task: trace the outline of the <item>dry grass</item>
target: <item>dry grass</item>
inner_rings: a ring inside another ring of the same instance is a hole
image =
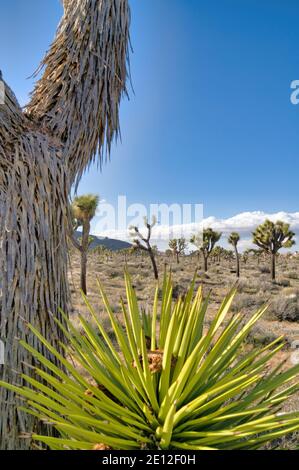
[[[238,292],[233,305],[232,314],[240,311],[248,318],[257,308],[266,303],[271,303],[268,312],[260,322],[256,333],[258,342],[262,342],[269,338],[285,335],[288,345],[299,338],[299,322],[293,321],[294,305],[298,306],[299,292],[299,268],[296,260],[287,260],[288,272],[298,273],[298,279],[295,275],[285,283],[285,265],[286,261],[283,257],[277,265],[278,281],[274,283],[270,281],[270,275],[262,273],[254,261],[241,266],[241,277],[238,283]],[[109,329],[109,323],[100,300],[96,279],[100,280],[106,291],[116,316],[120,313],[119,298],[125,295],[123,273],[125,266],[124,254],[113,253],[108,262],[95,253],[90,253],[88,263],[88,296],[91,303]],[[233,272],[234,263],[223,260],[219,263],[211,263],[208,273],[203,273],[200,265],[196,282],[202,285],[206,296],[210,292],[211,300],[207,321],[210,321],[223,298],[231,287],[235,285],[236,278]],[[156,284],[153,275],[149,258],[132,255],[128,257],[128,267],[141,306],[146,309],[150,306]],[[185,293],[197,268],[197,259],[190,257],[182,257],[179,265],[170,258],[160,254],[157,259],[161,278],[165,265],[172,270],[174,289],[174,298]],[[81,296],[79,289],[80,281],[80,261],[77,253],[72,251],[69,275],[71,288],[73,309],[71,315],[74,323],[78,325],[78,313],[88,316],[88,311]]]

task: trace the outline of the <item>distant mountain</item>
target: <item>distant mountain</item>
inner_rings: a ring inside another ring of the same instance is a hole
[[[96,237],[98,236],[90,235],[93,237],[93,241],[90,246],[90,250],[91,250],[99,246],[103,246],[108,249],[112,251],[117,251],[130,248],[133,246],[130,243],[120,240],[101,237]],[[75,236],[78,240],[78,238],[82,237],[82,233],[78,231],[75,232]]]

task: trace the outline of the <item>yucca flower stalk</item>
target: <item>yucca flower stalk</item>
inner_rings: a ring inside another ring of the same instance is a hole
[[[68,328],[55,319],[70,343],[64,347],[68,360],[58,353],[33,326],[27,325],[38,339],[61,364],[61,368],[44,357],[31,346],[22,341],[21,345],[30,352],[40,366],[35,368],[35,377],[22,376],[28,386],[20,387],[1,382],[0,386],[8,388],[27,400],[26,411],[56,428],[60,437],[29,435],[32,439],[46,444],[53,450],[77,449],[87,450],[120,449],[187,449],[198,450],[221,449],[258,449],[299,428],[299,412],[281,413],[283,403],[299,389],[298,379],[299,364],[285,371],[282,364],[273,370],[269,362],[284,346],[282,336],[263,348],[246,351],[244,342],[252,328],[265,312],[266,307],[261,308],[247,321],[239,314],[232,316],[228,315],[236,290],[232,290],[223,301],[210,326],[203,324],[210,299],[204,299],[201,287],[195,294],[195,278],[185,297],[173,302],[171,277],[165,274],[160,302],[157,286],[151,313],[146,315],[139,307],[129,274],[125,272],[126,301],[121,301],[123,322],[115,317],[101,284],[99,288],[115,337],[108,336],[99,318],[86,297],[85,301],[93,319],[93,325],[81,316],[81,332],[63,315]]]

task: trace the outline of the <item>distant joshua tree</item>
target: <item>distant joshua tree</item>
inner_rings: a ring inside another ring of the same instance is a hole
[[[129,256],[133,254],[134,250],[134,247],[128,247],[130,248],[125,248],[121,250],[119,250],[119,254],[123,255],[123,259],[125,264],[127,264]]]
[[[253,257],[257,260],[257,264],[258,266],[260,265],[260,261],[262,257],[265,253],[264,250],[260,249],[253,249],[253,248],[249,250],[249,253],[253,255]]]
[[[187,242],[185,238],[184,237],[177,239],[173,239],[169,241],[169,247],[173,255],[176,256],[177,263],[179,264],[179,257],[184,254],[186,249],[187,249]]]
[[[251,250],[247,249],[243,252],[242,256],[242,260],[246,266],[246,264],[247,264],[250,252],[250,251]]]
[[[155,279],[158,280],[159,276],[155,256],[157,249],[156,247],[151,245],[151,241],[152,229],[156,225],[157,221],[154,216],[150,224],[147,218],[144,219],[144,223],[147,230],[147,235],[143,236],[138,227],[130,227],[131,235],[133,237],[135,237],[133,241],[135,249],[148,253],[152,264]]]
[[[198,250],[202,252],[204,260],[204,267],[205,273],[208,269],[208,259],[216,244],[220,239],[222,235],[222,232],[217,232],[210,228],[208,228],[203,230],[203,234],[195,235],[191,236],[190,242],[196,246]]]
[[[264,223],[257,227],[257,228],[253,233],[253,243],[255,244],[265,252],[271,256],[271,272],[272,280],[275,280],[276,276],[276,257],[279,250],[283,248],[291,248],[295,243],[294,237],[295,233],[290,230],[290,225],[281,221],[274,223],[267,219]]]
[[[225,254],[225,250],[220,246],[216,246],[212,251],[210,256],[213,258],[213,262],[220,263],[221,261],[222,256],[226,255]]]
[[[87,256],[89,247],[93,237],[90,237],[90,223],[95,215],[99,202],[99,195],[87,194],[75,198],[72,205],[72,213],[74,221],[74,230],[82,226],[82,237],[80,240],[76,240],[74,236],[72,237],[72,241],[76,248],[80,251],[81,255],[81,288],[85,295],[87,295],[87,284],[86,280],[87,266]]]
[[[238,248],[238,244],[240,240],[240,236],[237,232],[233,232],[229,235],[228,239],[228,243],[232,245],[234,249],[235,253],[236,261],[236,274],[239,279],[240,275],[240,264]]]

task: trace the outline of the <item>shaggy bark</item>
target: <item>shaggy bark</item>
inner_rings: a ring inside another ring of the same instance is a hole
[[[19,345],[19,339],[23,339],[54,362],[53,358],[26,329],[26,322],[33,324],[52,345],[59,348],[59,340],[63,341],[53,317],[60,317],[58,308],[67,309],[68,301],[67,270],[67,234],[69,230],[68,199],[69,190],[74,181],[78,182],[84,170],[99,153],[101,163],[103,158],[103,147],[106,140],[108,154],[113,139],[119,132],[118,109],[122,93],[126,90],[127,64],[129,36],[129,9],[127,0],[64,0],[65,13],[59,26],[55,40],[43,62],[44,74],[37,84],[26,112],[21,110],[14,95],[5,83],[5,104],[0,106],[0,276],[1,291],[0,306],[0,337],[5,345],[5,365],[0,367],[0,379],[12,383],[22,383],[20,373],[32,371],[33,359]],[[1,388],[0,393],[0,449],[29,449],[31,439],[20,439],[21,433],[46,432],[33,419],[16,407],[19,403],[13,394]]]
[[[20,373],[29,372],[28,365],[34,365],[29,353],[18,345],[19,339],[25,340],[53,361],[53,357],[39,344],[26,327],[26,322],[33,324],[43,335],[49,341],[59,349],[58,341],[62,339],[51,314],[58,316],[58,308],[67,309],[68,289],[66,279],[66,252],[67,206],[69,183],[61,157],[61,150],[48,136],[33,129],[24,130],[30,126],[23,116],[13,94],[6,85],[6,104],[0,107],[0,123],[1,127],[0,148],[0,234],[1,240],[0,263],[1,288],[0,335],[5,345],[4,366],[0,366],[0,379],[12,383],[22,383]],[[19,439],[19,434],[32,431],[33,420],[15,407],[20,404],[12,392],[0,388],[1,419],[0,424],[0,449],[26,449],[29,445],[28,440]],[[14,126],[9,129],[10,119],[15,117]],[[3,136],[5,126],[7,130],[5,146]],[[39,425],[34,430],[46,432]],[[6,152],[9,145],[11,152]]]

